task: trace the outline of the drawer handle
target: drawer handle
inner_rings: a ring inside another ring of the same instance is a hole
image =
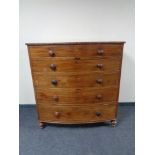
[[[96,112],[96,116],[101,116],[102,113],[100,112]]]
[[[57,83],[57,80],[53,80],[50,82],[54,85],[57,85],[58,81]]]
[[[100,84],[103,83],[103,79],[98,79],[97,78],[96,83]]]
[[[53,95],[53,100],[58,102],[59,100],[59,98],[56,94],[54,97]]]
[[[100,69],[103,68],[103,64],[97,64],[96,67]]]
[[[102,96],[103,95],[100,94],[96,95],[96,99],[100,100],[101,98],[102,100]]]
[[[98,49],[97,52],[98,55],[103,55],[104,52],[103,49]]]
[[[55,52],[51,50],[49,50],[49,56],[54,57],[55,56]]]
[[[76,57],[73,59],[77,60],[80,60],[80,57]]]
[[[56,112],[58,111],[54,112],[54,114],[57,118],[58,117],[60,116],[60,112]]]
[[[55,71],[57,67],[56,64],[52,64],[51,63],[50,68]]]

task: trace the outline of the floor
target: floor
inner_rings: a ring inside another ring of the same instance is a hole
[[[19,110],[20,118],[19,123],[20,131],[19,136],[20,136],[19,140],[20,144],[19,148],[20,152],[19,155],[135,155],[135,141],[134,136],[135,130],[134,132],[135,126],[135,107],[130,105],[125,105],[119,106],[118,118],[118,122],[117,127],[113,128],[107,124],[103,124],[80,126],[70,126],[50,125],[43,129],[40,129],[38,126],[37,116],[35,106],[23,106],[19,106],[20,112]]]

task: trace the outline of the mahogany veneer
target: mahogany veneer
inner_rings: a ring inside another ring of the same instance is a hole
[[[41,127],[46,123],[74,124],[93,123],[98,122],[111,121],[113,127],[116,125],[117,112],[118,106],[118,101],[120,80],[122,59],[124,42],[81,42],[74,43],[27,43],[32,74],[38,115],[38,119]]]

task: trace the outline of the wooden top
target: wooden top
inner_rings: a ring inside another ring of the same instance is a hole
[[[67,45],[65,44],[71,45],[86,44],[123,44],[126,42],[122,41],[111,41],[107,42],[62,42],[48,43],[26,43],[27,46],[35,46],[50,45]]]

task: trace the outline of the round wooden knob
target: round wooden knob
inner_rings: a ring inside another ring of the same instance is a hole
[[[96,112],[96,116],[101,116],[102,113],[100,112]]]
[[[57,66],[55,65],[57,64],[52,64],[51,63],[50,68],[55,71]]]
[[[102,67],[103,69],[103,64],[97,64],[96,67],[101,69]]]
[[[73,59],[77,60],[80,60],[80,57],[76,57]]]
[[[54,85],[57,85],[57,80],[53,80],[50,82]]]
[[[100,84],[103,83],[103,79],[98,79],[97,78],[96,83]]]
[[[55,52],[51,50],[49,50],[49,56],[54,57],[55,56]]]
[[[104,52],[103,49],[98,49],[97,52],[98,55],[103,55]]]
[[[58,111],[54,112],[54,114],[57,118],[58,117],[60,116],[60,112],[56,112]]]
[[[54,96],[53,97],[54,102],[55,101],[59,101],[59,97],[56,95]]]
[[[96,95],[96,97],[98,100],[102,99],[102,95],[101,94],[97,94],[99,95]]]

